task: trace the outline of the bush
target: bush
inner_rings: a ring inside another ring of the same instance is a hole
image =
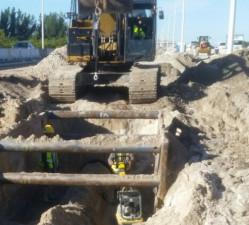
[[[56,48],[64,46],[67,42],[67,38],[65,37],[61,38],[57,38],[45,39],[44,42],[45,42],[44,45],[45,48]],[[17,39],[16,38],[12,38],[6,37],[4,31],[2,30],[0,30],[0,48],[11,48],[17,41],[21,41]],[[30,39],[26,41],[28,41],[32,43],[35,47],[36,48],[42,48],[42,43],[41,39],[37,39],[37,36],[35,35]]]
[[[64,38],[59,38],[45,39],[44,42],[44,48],[56,48],[61,47],[65,45],[66,45],[67,41],[66,37]],[[37,48],[42,48],[42,40],[40,39],[33,38],[28,40]]]
[[[10,38],[6,37],[4,30],[0,30],[0,48],[11,48],[17,41],[17,39],[15,38]]]

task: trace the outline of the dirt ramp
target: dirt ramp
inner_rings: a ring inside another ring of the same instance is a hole
[[[82,187],[70,187],[64,197],[60,205],[54,207],[43,213],[40,220],[39,225],[66,225],[70,224],[79,225],[104,225],[111,224],[115,225],[115,217],[114,217],[116,208],[111,203],[114,198],[114,188],[108,187],[89,187],[86,186]],[[107,174],[111,171],[103,164],[99,162],[92,162],[85,165],[81,172],[91,174],[98,174],[102,173]]]
[[[94,214],[91,210],[86,208],[85,206],[78,204],[72,204],[70,203],[66,205],[59,205],[54,207],[50,209],[42,215],[41,219],[38,225],[54,225],[58,224],[63,225],[73,224],[78,225],[84,224],[85,225],[95,225],[94,219],[91,218],[90,214]]]

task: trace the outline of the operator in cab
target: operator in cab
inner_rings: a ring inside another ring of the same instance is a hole
[[[141,17],[142,16],[137,16],[136,19],[135,23],[133,27],[133,38],[136,39],[144,39],[146,35],[145,33],[146,29]]]
[[[145,38],[145,34],[146,28],[141,17],[142,16],[137,16],[136,19],[135,23],[133,27],[133,38],[136,39],[143,39]]]

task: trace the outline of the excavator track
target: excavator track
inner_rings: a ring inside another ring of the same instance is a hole
[[[53,75],[50,75],[49,79],[48,90],[51,101],[55,102],[66,103],[70,103],[75,102],[76,98],[76,81],[77,73],[79,73],[82,69],[81,67],[74,65],[69,65],[67,66],[63,66],[58,69]]]
[[[130,73],[129,82],[129,102],[132,104],[139,104],[155,102],[157,100],[158,96],[158,91],[159,83],[158,79],[159,67],[155,66],[151,68],[145,67],[144,68],[134,67],[132,68],[132,72]]]

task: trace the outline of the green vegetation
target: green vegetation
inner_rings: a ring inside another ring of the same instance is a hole
[[[249,46],[249,42],[244,41],[243,43],[243,47],[246,48]]]
[[[6,37],[4,30],[0,30],[0,48],[8,48],[12,46],[12,45],[18,40],[14,38],[10,38]]]
[[[0,12],[0,48],[9,48],[13,46],[17,41],[28,41],[32,43],[36,48],[41,48],[41,26],[40,21],[38,24],[34,17],[34,16],[24,13],[19,10],[8,8]],[[46,48],[54,48],[64,46],[66,43],[66,34],[67,26],[63,17],[56,13],[51,13],[48,15],[44,15],[44,40]]]

